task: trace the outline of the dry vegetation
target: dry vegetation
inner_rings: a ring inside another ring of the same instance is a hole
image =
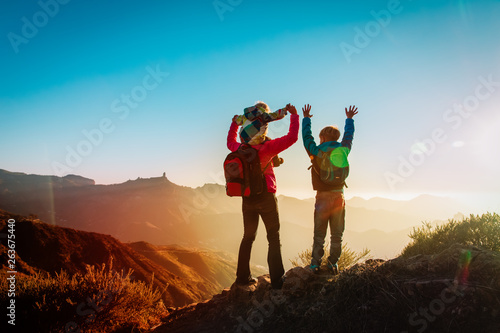
[[[80,332],[100,332],[135,331],[146,330],[159,323],[159,319],[166,309],[160,299],[161,293],[153,288],[152,283],[148,285],[140,281],[132,281],[130,277],[132,272],[117,272],[112,269],[112,265],[107,266],[103,265],[99,267],[89,265],[85,274],[75,274],[70,276],[63,271],[59,274],[51,275],[37,274],[33,276],[18,275],[16,296],[17,320],[16,327],[26,332]],[[2,276],[0,289],[5,290],[6,279]],[[6,298],[6,293],[2,293],[2,298]]]
[[[438,253],[448,248],[453,244],[470,245],[475,246],[494,251],[500,252],[500,216],[495,213],[488,213],[481,215],[472,215],[462,221],[456,220],[449,220],[447,223],[433,227],[428,223],[424,223],[422,227],[414,229],[409,236],[413,241],[406,246],[402,252],[402,256],[407,257],[420,254],[429,254]]]
[[[344,270],[349,267],[357,263],[365,260],[370,257],[370,250],[366,249],[360,252],[356,252],[347,247],[347,244],[342,244],[342,252],[338,262],[338,266],[340,271]],[[291,260],[291,264],[295,267],[299,266],[304,267],[310,265],[312,256],[311,250],[309,249],[298,254],[298,256],[293,260]],[[329,252],[328,245],[325,245],[324,250],[324,254],[322,259],[321,270],[326,271],[327,267]]]

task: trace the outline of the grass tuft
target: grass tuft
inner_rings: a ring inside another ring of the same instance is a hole
[[[500,252],[500,216],[495,213],[488,213],[481,215],[473,215],[461,221],[451,219],[445,224],[432,227],[431,223],[424,223],[422,227],[414,228],[412,232],[409,236],[412,240],[403,250],[401,256],[406,257],[422,254],[429,254],[438,253],[446,249],[455,244],[459,244],[468,246],[471,245],[490,250]]]
[[[347,247],[347,244],[342,244],[342,252],[338,262],[338,266],[339,270],[344,270],[355,264],[367,259],[370,258],[370,250],[364,248],[363,251],[359,252],[354,251]],[[290,260],[292,265],[295,267],[299,266],[304,267],[310,265],[312,257],[312,253],[310,249],[308,249],[298,254],[298,257],[292,260]],[[327,268],[327,260],[329,253],[328,245],[324,245],[324,254],[322,260],[321,269],[326,270]]]
[[[131,269],[127,273],[114,271],[111,265],[87,266],[85,274],[75,274],[71,276],[64,271],[51,276],[47,274],[36,274],[32,276],[18,275],[16,283],[16,326],[30,332],[115,332],[123,330],[147,330],[160,323],[160,318],[165,311],[160,292],[154,289],[152,284],[131,280]],[[0,285],[2,291],[6,286],[6,277],[2,275]],[[1,297],[3,302],[8,301],[4,292]]]

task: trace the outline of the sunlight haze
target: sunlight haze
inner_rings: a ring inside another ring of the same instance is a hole
[[[266,101],[273,111],[291,102],[299,109],[306,103],[312,104],[312,127],[315,138],[323,126],[337,124],[342,133],[345,119],[344,107],[355,104],[358,108],[346,196],[379,196],[401,200],[424,194],[456,194],[477,209],[499,210],[500,128],[500,66],[497,58],[500,53],[499,1],[359,1],[343,3],[321,1],[311,2],[243,1],[227,10],[216,8],[210,1],[141,3],[133,1],[99,3],[72,1],[60,6],[57,13],[33,32],[25,24],[23,17],[31,19],[41,9],[37,3],[5,3],[0,26],[3,34],[0,100],[2,168],[6,170],[49,175],[77,174],[93,179],[99,184],[119,183],[139,177],[156,177],[165,172],[173,183],[193,187],[209,183],[223,184],[222,162],[227,154],[226,137],[232,116],[258,100]],[[276,169],[278,193],[303,198],[313,197],[308,168],[309,162],[299,135],[299,142],[281,154],[286,163]],[[290,119],[286,118],[270,125],[269,135],[274,138],[286,134]]]

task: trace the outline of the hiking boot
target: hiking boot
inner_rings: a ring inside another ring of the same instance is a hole
[[[328,263],[327,267],[329,272],[333,275],[338,275],[339,273],[338,269],[338,265],[337,264],[333,264],[333,265],[330,263]]]
[[[318,265],[314,265],[312,264],[308,266],[309,270],[311,270],[314,274],[318,274],[320,270],[320,266]]]
[[[244,280],[236,279],[235,283],[238,285],[242,286],[249,285],[257,284],[258,280],[255,278],[252,277],[246,280]]]

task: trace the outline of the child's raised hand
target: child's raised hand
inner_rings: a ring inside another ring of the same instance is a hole
[[[306,104],[302,109],[304,118],[311,118],[313,115],[310,114],[311,108],[312,107],[308,104]]]
[[[288,107],[288,112],[290,112],[292,114],[297,114],[297,111],[294,105],[289,104]]]
[[[238,115],[234,115],[232,119],[233,122],[235,122],[238,117]]]
[[[347,118],[352,119],[354,115],[356,115],[358,113],[357,109],[359,109],[355,107],[355,105],[349,107],[349,111],[346,107],[345,110]]]

